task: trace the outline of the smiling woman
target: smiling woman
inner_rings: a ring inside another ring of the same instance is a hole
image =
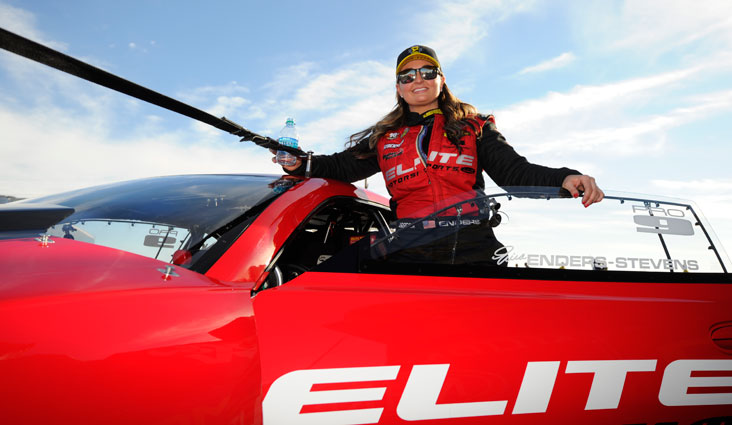
[[[457,217],[456,222],[464,218],[482,219],[487,210],[483,206],[471,204],[456,208],[445,208],[458,198],[469,199],[481,193],[485,185],[482,172],[486,171],[493,181],[501,186],[546,186],[561,187],[577,197],[583,192],[583,203],[585,207],[602,200],[604,195],[591,177],[569,168],[551,168],[533,164],[515,152],[497,130],[493,116],[480,114],[475,107],[460,100],[449,91],[436,51],[426,46],[414,45],[401,52],[396,61],[396,105],[392,111],[374,125],[351,136],[348,149],[341,153],[313,157],[311,164],[312,176],[332,178],[352,182],[363,179],[381,171],[391,198],[391,206],[400,220],[407,220],[433,213],[448,217]],[[440,257],[437,252],[450,252],[448,258],[432,258],[438,262],[460,263],[477,259],[466,260],[469,256],[455,255],[455,249],[440,249],[439,245],[453,244],[451,238],[430,243],[430,255]],[[492,229],[484,227],[466,230],[481,235],[486,244],[496,244]],[[303,175],[307,167],[299,160],[295,165],[283,167],[290,174]]]

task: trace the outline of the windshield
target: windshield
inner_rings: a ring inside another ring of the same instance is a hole
[[[515,268],[677,273],[727,273],[730,269],[730,262],[707,222],[693,203],[687,201],[610,192],[602,202],[585,209],[579,199],[571,198],[567,192],[552,188],[503,188],[505,190],[463,201],[456,197],[457,202],[425,217],[393,222],[394,233],[375,239],[362,266],[376,263],[475,266],[486,269]]]
[[[269,176],[227,175],[192,175],[150,178],[101,186],[31,200],[27,202],[56,204],[74,208],[75,213],[49,229],[48,235],[67,238],[106,246],[189,267],[213,246],[223,234],[236,228],[239,232],[273,199],[292,185],[295,181]]]

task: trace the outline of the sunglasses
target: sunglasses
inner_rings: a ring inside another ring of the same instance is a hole
[[[419,72],[422,79],[427,80],[431,80],[436,79],[437,75],[441,75],[441,71],[435,67],[423,67],[418,69],[406,69],[402,71],[397,74],[397,82],[401,84],[408,84],[413,82],[416,78],[417,71]]]

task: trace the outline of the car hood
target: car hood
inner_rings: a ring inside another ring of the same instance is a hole
[[[123,251],[78,241],[60,238],[49,238],[46,242],[42,238],[0,239],[0,300],[19,298],[91,292],[151,289],[159,289],[169,287],[228,287],[228,285],[200,274],[153,259]]]

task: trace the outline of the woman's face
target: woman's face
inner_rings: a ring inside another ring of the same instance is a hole
[[[416,78],[413,82],[406,84],[401,84],[397,82],[396,87],[398,93],[408,103],[411,112],[423,113],[432,109],[438,108],[438,99],[444,80],[444,76],[438,75],[434,80],[424,80],[419,72],[417,72]],[[408,62],[402,67],[400,71],[408,69],[418,69],[425,66],[434,67],[433,63],[419,59]]]

